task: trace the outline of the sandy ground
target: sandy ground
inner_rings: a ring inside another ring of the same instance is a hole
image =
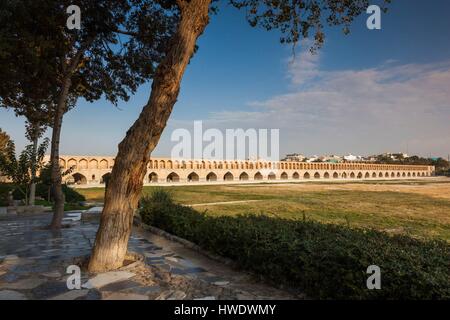
[[[373,191],[384,192],[388,191],[396,192],[413,193],[430,196],[431,197],[450,200],[450,178],[435,178],[432,180],[419,180],[415,182],[406,182],[402,181],[389,183],[379,183],[375,182],[368,184],[360,183],[334,183],[326,184],[322,183],[286,184],[278,184],[276,189],[292,190],[315,191],[343,190],[356,191]],[[273,186],[263,185],[252,185],[251,188],[269,188],[273,189]]]

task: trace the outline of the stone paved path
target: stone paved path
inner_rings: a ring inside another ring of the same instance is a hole
[[[116,300],[127,299],[139,300],[146,299],[294,299],[299,297],[257,282],[249,275],[224,266],[178,244],[142,230],[135,230],[129,242],[129,251],[135,252],[145,257],[144,261],[136,262],[117,271],[98,274],[81,273],[82,288],[78,290],[68,290],[66,268],[90,253],[98,224],[94,222],[80,222],[81,212],[68,212],[65,216],[64,223],[70,223],[71,228],[65,228],[56,233],[42,228],[50,223],[51,215],[0,216],[0,300],[11,299],[15,300],[32,299],[62,299],[66,300],[85,299],[112,299]]]

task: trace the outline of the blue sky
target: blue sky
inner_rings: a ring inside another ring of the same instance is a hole
[[[173,129],[182,127],[190,129],[194,120],[204,120],[204,127],[231,128],[280,128],[280,154],[299,152],[307,155],[320,154],[371,154],[389,151],[401,151],[428,156],[447,156],[450,152],[450,21],[450,0],[394,0],[388,13],[382,15],[382,30],[370,30],[366,28],[367,14],[353,22],[350,35],[345,36],[338,27],[326,30],[326,43],[317,55],[312,56],[300,46],[293,57],[292,47],[280,44],[278,31],[268,32],[258,28],[251,28],[245,20],[243,12],[222,5],[218,14],[211,17],[211,22],[198,42],[199,50],[188,67],[182,83],[180,96],[159,145],[154,155],[170,155],[171,146],[170,135]],[[119,103],[119,109],[102,100],[92,104],[80,101],[77,107],[65,116],[61,143],[61,154],[115,155],[119,143],[149,97],[149,84],[141,87],[128,103]],[[0,127],[11,135],[19,147],[25,145],[23,120],[6,111],[1,110]]]

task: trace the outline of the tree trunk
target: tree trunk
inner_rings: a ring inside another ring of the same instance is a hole
[[[31,167],[31,180],[29,197],[28,204],[30,205],[34,205],[35,203],[36,181],[36,167],[38,140],[38,135],[37,133],[33,139],[33,157]]]
[[[141,193],[150,153],[157,144],[178,96],[181,80],[187,65],[194,52],[196,40],[203,32],[209,20],[208,11],[211,0],[196,0],[186,1],[178,0],[181,16],[177,30],[172,39],[166,56],[157,68],[153,81],[151,93],[149,100],[142,110],[138,118],[128,131],[125,137],[119,145],[118,152],[105,195],[105,203],[91,258],[89,264],[89,272],[97,272],[116,269],[122,266],[127,250],[128,240],[131,232],[133,217]]]
[[[54,211],[52,221],[50,225],[51,229],[60,229],[64,212],[64,203],[65,201],[61,183],[62,181],[61,171],[59,161],[59,150],[61,130],[63,118],[66,108],[68,94],[71,84],[71,79],[68,75],[64,80],[62,87],[61,93],[59,97],[55,112],[52,131],[51,150],[50,160],[51,164],[51,184],[54,203]]]

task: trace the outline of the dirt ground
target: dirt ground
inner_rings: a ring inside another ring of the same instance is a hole
[[[384,192],[399,192],[420,194],[436,198],[450,200],[450,178],[441,177],[443,178],[433,178],[433,180],[419,180],[414,182],[410,181],[406,182],[400,181],[387,182],[347,183],[312,183],[290,184],[277,184],[277,189],[304,191],[332,191],[336,190],[357,191]],[[262,188],[273,189],[273,186],[263,185],[252,185],[251,188]]]

